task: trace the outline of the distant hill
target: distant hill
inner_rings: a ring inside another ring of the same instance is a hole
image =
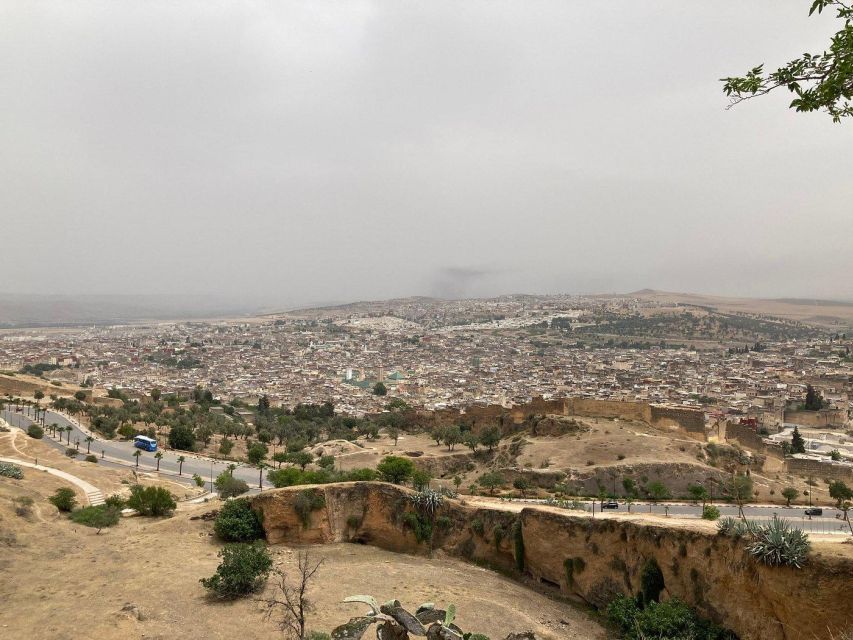
[[[116,324],[155,320],[194,319],[222,317],[254,313],[256,309],[251,306],[213,297],[193,295],[184,296],[172,295],[52,295],[0,294],[0,328],[66,326],[73,326],[99,324]]]
[[[807,323],[832,330],[841,331],[853,327],[853,302],[810,299],[786,298],[746,298],[715,296],[701,294],[679,293],[645,289],[617,296],[635,298],[662,303],[683,304],[710,307],[722,312],[758,314],[778,317]]]

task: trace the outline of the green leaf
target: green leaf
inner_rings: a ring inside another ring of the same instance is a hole
[[[452,622],[454,621],[456,613],[456,608],[455,604],[449,604],[446,611],[445,616],[444,626],[449,627]]]
[[[380,608],[375,598],[369,595],[352,595],[354,596],[349,596],[342,601],[345,602],[358,602],[363,603],[369,605],[372,609],[373,616],[380,612]]]

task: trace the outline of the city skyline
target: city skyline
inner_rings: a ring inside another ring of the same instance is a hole
[[[237,6],[201,11],[191,5],[140,4],[121,8],[108,4],[7,4],[0,29],[0,54],[7,61],[3,97],[0,209],[4,215],[6,265],[0,291],[21,293],[221,295],[229,299],[262,300],[277,308],[410,296],[479,297],[511,293],[613,293],[649,288],[728,295],[853,299],[853,256],[845,244],[852,231],[851,130],[820,114],[798,114],[785,108],[789,99],[779,94],[728,110],[720,79],[759,63],[782,64],[799,50],[822,50],[836,22],[830,14],[810,17],[799,0],[712,6],[665,2],[615,3],[601,8],[542,1],[534,8],[512,3],[347,4],[330,11],[320,3],[290,3],[261,10]]]

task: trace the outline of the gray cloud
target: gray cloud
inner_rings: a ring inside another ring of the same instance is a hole
[[[0,101],[0,211],[4,239],[1,290],[34,293],[218,294],[285,306],[325,301],[442,293],[626,291],[646,287],[733,294],[853,298],[851,236],[853,129],[820,115],[799,115],[786,110],[788,96],[772,96],[727,112],[717,79],[763,61],[779,64],[803,50],[821,50],[835,25],[830,15],[809,19],[803,0],[763,0],[751,3],[617,2],[370,2],[12,2],[0,4]],[[488,273],[452,274],[453,265],[489,265]]]

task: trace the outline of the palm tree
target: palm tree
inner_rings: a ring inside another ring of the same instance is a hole
[[[263,482],[262,484],[264,470],[270,466],[261,461],[256,465],[259,470],[259,489],[263,490]]]
[[[38,406],[40,406],[40,402],[44,397],[44,393],[40,390],[36,390],[33,397],[34,397]]]
[[[72,431],[72,427],[69,425],[64,428],[65,433],[66,431],[67,438],[67,442],[70,446],[70,435]]]
[[[87,444],[87,454],[91,453],[90,452],[90,448],[91,444],[94,440],[94,438],[90,435],[85,438],[85,440]]]
[[[163,453],[159,450],[154,456],[157,462],[157,472],[159,472],[160,461],[163,457]]]
[[[136,466],[138,469],[139,463],[139,459],[142,454],[141,450],[137,449],[134,453],[133,455],[136,459]]]
[[[179,476],[182,475],[182,466],[185,460],[185,456],[181,455],[177,459],[179,463]]]
[[[52,430],[52,434],[55,438],[56,434],[56,431],[59,425],[55,422],[51,424],[49,428]]]
[[[233,477],[233,473],[236,468],[237,468],[235,464],[232,463],[227,466],[227,468],[231,476]]]

